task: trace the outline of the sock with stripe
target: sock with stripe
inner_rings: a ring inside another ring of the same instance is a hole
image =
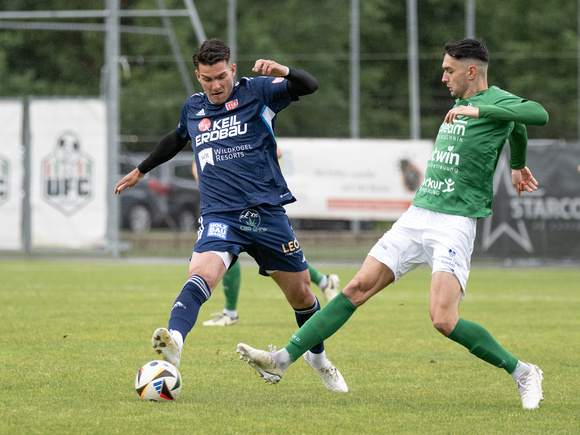
[[[318,311],[320,310],[320,305],[318,300],[315,296],[315,302],[313,306],[303,309],[295,309],[295,315],[298,326],[301,327]],[[310,349],[312,353],[317,354],[321,354],[324,350],[324,343],[320,342],[314,346]]]
[[[172,308],[168,326],[170,330],[178,331],[184,339],[195,324],[197,319],[200,308],[203,303],[209,299],[211,292],[205,280],[200,275],[192,275],[185,284],[181,292],[176,299]]]

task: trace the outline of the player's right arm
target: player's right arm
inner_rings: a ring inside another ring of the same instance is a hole
[[[144,176],[148,172],[157,166],[169,160],[179,153],[185,146],[189,140],[189,135],[184,138],[179,135],[177,130],[173,130],[161,139],[154,149],[151,152],[148,157],[141,162],[138,167],[128,174],[120,181],[116,185],[114,193],[119,194],[127,188],[130,188],[137,184]]]
[[[116,184],[114,192],[116,194],[121,194],[122,191],[126,189],[134,186],[143,178],[145,174],[141,173],[138,168],[136,168],[125,176]]]
[[[526,159],[528,139],[526,126],[516,122],[508,138],[510,149],[510,169],[523,169],[526,165]]]
[[[519,197],[523,191],[531,192],[537,190],[538,182],[533,176],[530,170],[526,165],[527,142],[528,143],[526,126],[520,123],[514,123],[514,127],[508,138],[510,149],[510,163],[512,183]]]
[[[548,123],[549,117],[548,113],[541,104],[530,100],[523,100],[522,102],[509,105],[487,105],[479,107],[479,118],[489,118],[502,121],[510,121],[527,125],[533,125],[542,126]]]
[[[447,113],[444,121],[453,124],[454,120],[460,116],[464,116],[475,119],[480,118],[488,118],[500,121],[516,122],[521,124],[542,126],[548,122],[549,116],[546,110],[539,103],[528,100],[524,100],[516,104],[506,105],[486,105],[475,107],[464,105],[460,105],[453,108]]]
[[[195,181],[199,183],[199,179],[197,167],[195,159],[195,154],[194,156],[192,166],[192,174],[195,180]]]

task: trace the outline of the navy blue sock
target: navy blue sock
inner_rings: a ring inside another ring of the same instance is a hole
[[[170,330],[176,330],[180,332],[184,339],[195,324],[197,319],[200,308],[203,303],[209,299],[211,292],[205,280],[200,275],[192,275],[185,284],[181,292],[176,299],[172,308],[168,326]]]
[[[302,309],[295,309],[295,315],[298,326],[300,327],[311,317],[318,311],[321,309],[318,299],[316,298],[314,305],[308,308]],[[324,352],[324,344],[325,343],[321,342],[316,345],[309,350],[313,353],[318,354]]]

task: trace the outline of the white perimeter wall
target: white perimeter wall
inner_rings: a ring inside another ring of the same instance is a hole
[[[26,106],[21,102],[0,101],[0,118],[2,125],[0,132],[0,157],[8,162],[9,171],[2,185],[8,186],[7,200],[0,199],[0,249],[6,250],[23,249],[23,239],[29,237],[31,249],[93,249],[106,247],[107,213],[106,189],[107,173],[107,145],[106,106],[104,101],[96,99],[34,99],[29,101],[28,114],[30,137],[29,143],[23,143],[23,127],[26,117],[24,111]],[[23,203],[27,204],[30,211],[29,227],[23,224]],[[29,192],[24,191],[24,179],[29,181]],[[29,168],[24,158],[25,150],[29,152]]]
[[[289,186],[298,201],[285,207],[290,217],[305,218],[360,220],[395,220],[408,208],[416,190],[423,179],[427,162],[433,147],[433,141],[350,139],[295,139],[279,138],[278,144],[283,153],[281,161],[283,171]]]
[[[0,100],[0,249],[15,250],[20,250],[22,246],[22,209],[23,169],[22,164],[23,150],[22,143],[23,111],[23,102],[19,100]]]

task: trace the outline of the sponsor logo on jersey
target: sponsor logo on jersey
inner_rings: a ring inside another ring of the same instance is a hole
[[[239,221],[243,224],[239,228],[244,231],[259,232],[266,232],[268,229],[260,227],[261,219],[260,214],[256,211],[251,209],[247,209],[242,212],[239,217]]]
[[[456,188],[452,187],[455,183],[451,178],[444,179],[443,181],[435,180],[431,178],[426,178],[421,185],[420,190],[424,192],[436,195],[443,193],[453,192]]]
[[[10,189],[10,168],[9,161],[0,154],[0,206],[8,200]]]
[[[230,101],[226,103],[226,110],[232,110],[238,107],[238,100],[236,99],[237,100]]]
[[[212,149],[208,148],[198,153],[197,158],[199,160],[201,169],[203,171],[206,164],[208,164],[215,165],[213,157]]]
[[[455,174],[459,173],[460,155],[454,151],[456,146],[450,145],[443,149],[434,148],[427,163],[428,168]],[[420,191],[431,194],[436,195],[443,193],[453,192],[456,189],[452,186],[456,183],[452,179],[448,177],[441,180],[430,177],[424,179],[419,189]]]
[[[225,240],[227,239],[227,235],[229,227],[227,224],[223,223],[215,222],[209,223],[207,235],[209,237],[216,237]]]
[[[195,143],[197,147],[205,143],[237,136],[244,135],[248,132],[247,123],[242,124],[237,118],[237,115],[230,116],[215,120],[212,125],[210,120],[206,118],[200,122],[199,130],[203,132],[195,137]],[[202,127],[202,122],[203,124],[203,130]]]
[[[429,162],[443,163],[449,165],[459,166],[460,156],[459,154],[453,152],[454,148],[453,146],[449,146],[446,150],[441,150],[435,149],[433,150],[429,159]]]
[[[284,78],[282,77],[279,77],[275,78],[272,82],[272,84],[275,84],[280,83],[284,81]]]
[[[196,116],[205,116],[205,110],[203,108],[198,112],[197,111]]]
[[[208,131],[211,127],[211,121],[207,118],[203,118],[199,123],[198,127],[200,131],[205,132],[203,131]]]
[[[68,131],[62,134],[57,138],[55,151],[44,158],[42,164],[43,197],[48,203],[66,215],[72,215],[89,203],[92,197],[94,184],[93,177],[93,163],[91,158],[82,151],[79,137],[76,133]]]
[[[207,164],[215,166],[216,162],[222,162],[235,159],[242,158],[245,156],[245,151],[253,149],[251,144],[244,144],[231,147],[221,148],[222,147],[212,148],[207,148],[201,151],[199,151],[196,159],[199,160],[202,172]]]
[[[453,124],[449,123],[443,123],[440,127],[437,138],[439,140],[450,140],[459,142],[463,142],[466,130],[467,122],[466,120],[455,119]]]

